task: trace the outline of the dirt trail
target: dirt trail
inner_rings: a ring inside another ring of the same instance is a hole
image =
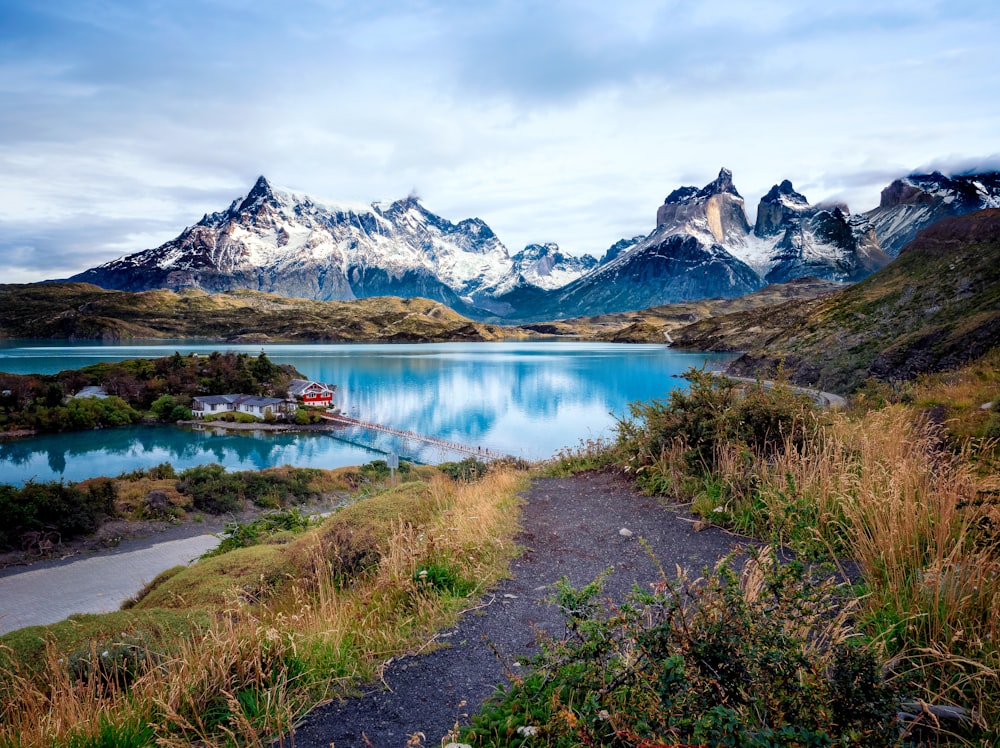
[[[518,659],[536,652],[535,640],[538,632],[561,633],[564,621],[556,608],[547,602],[556,581],[565,576],[575,587],[585,585],[609,567],[615,567],[605,586],[606,596],[621,601],[636,583],[644,589],[659,577],[657,567],[638,541],[645,538],[660,563],[672,577],[676,564],[696,573],[747,542],[713,527],[696,533],[690,516],[638,493],[620,476],[591,473],[564,479],[535,479],[527,493],[518,543],[526,550],[511,566],[512,577],[486,596],[477,608],[465,614],[454,629],[440,633],[437,639],[446,646],[429,653],[399,658],[386,667],[384,682],[356,699],[331,703],[314,710],[294,731],[295,748],[348,748],[371,745],[380,748],[404,747],[411,736],[421,732],[421,744],[434,747],[455,723],[468,723],[468,716],[506,680],[507,669],[516,670]]]

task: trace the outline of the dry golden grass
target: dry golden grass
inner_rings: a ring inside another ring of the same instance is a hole
[[[942,427],[928,422],[912,407],[895,405],[854,418],[832,413],[825,427],[798,449],[790,446],[770,460],[750,460],[745,452],[719,455],[719,480],[729,488],[730,510],[750,512],[779,537],[794,523],[813,536],[814,543],[856,560],[862,566],[867,592],[862,617],[868,617],[894,662],[894,675],[926,699],[975,708],[985,719],[1000,720],[996,699],[1000,693],[1000,513],[996,502],[998,475],[976,470],[966,455],[942,449]]]
[[[127,689],[102,674],[99,667],[73,679],[67,664],[68,653],[52,638],[40,667],[19,661],[11,648],[0,649],[0,746],[143,745],[154,738],[158,745],[261,745],[287,732],[295,715],[331,693],[348,691],[360,680],[374,677],[387,659],[431,644],[431,632],[452,622],[468,601],[462,593],[436,588],[422,580],[420,569],[443,568],[476,592],[491,585],[504,574],[515,549],[512,540],[517,521],[518,492],[524,485],[524,473],[493,472],[477,483],[459,485],[440,475],[359,502],[310,533],[295,539],[273,559],[276,568],[288,569],[294,558],[295,574],[286,574],[266,599],[253,598],[238,584],[223,599],[211,596],[213,623],[198,635],[146,654],[146,666],[133,669]],[[364,528],[366,517],[373,525],[374,555],[365,567],[347,575],[339,566],[329,538],[342,539],[344,533],[327,527]],[[101,659],[107,639],[90,644],[92,663]],[[179,574],[164,582],[163,589],[183,575]]]

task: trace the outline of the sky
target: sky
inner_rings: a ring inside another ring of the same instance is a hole
[[[680,185],[704,186],[729,167],[752,220],[761,195],[785,178],[813,203],[840,199],[857,213],[877,206],[881,189],[905,174],[1000,169],[1000,4],[993,0],[547,0],[399,0],[298,0],[286,3],[245,0],[5,0],[0,6],[0,282],[31,282],[68,276],[125,254],[157,246],[250,190],[257,176],[318,198],[372,202],[418,195],[426,208],[453,222],[479,216],[514,254],[529,243],[555,242],[568,252],[600,255],[618,239],[649,233],[665,196]]]

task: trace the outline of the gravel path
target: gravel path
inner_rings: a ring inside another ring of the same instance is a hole
[[[656,499],[638,494],[621,476],[591,473],[564,479],[535,479],[527,493],[518,542],[525,551],[511,566],[512,576],[480,602],[480,607],[465,614],[456,627],[437,636],[443,647],[426,654],[403,657],[391,662],[384,672],[384,682],[358,698],[328,703],[309,714],[294,731],[294,748],[351,748],[355,746],[404,747],[411,736],[422,732],[421,745],[436,746],[456,722],[467,724],[469,715],[505,681],[507,669],[516,669],[518,659],[536,652],[536,633],[561,634],[564,619],[548,601],[555,581],[564,576],[577,588],[593,580],[608,567],[615,567],[605,586],[605,596],[621,601],[636,582],[642,588],[659,578],[656,567],[637,540],[646,539],[662,567],[672,576],[676,564],[696,573],[746,542],[713,527],[697,533],[689,515],[660,505]]]

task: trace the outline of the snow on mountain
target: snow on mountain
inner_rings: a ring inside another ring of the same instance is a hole
[[[1000,207],[1000,171],[948,177],[938,172],[930,174],[910,176],[896,180],[882,191],[879,207],[864,214],[872,224],[878,241],[885,252],[894,258],[903,247],[913,239],[918,231],[941,219],[987,208]]]
[[[502,292],[521,284],[526,283],[548,290],[560,288],[577,279],[598,265],[597,259],[588,254],[580,256],[569,255],[561,251],[556,243],[530,244],[512,257],[513,266],[505,280],[498,285],[498,290]]]
[[[380,295],[421,296],[440,301],[469,316],[532,320],[633,309],[677,301],[746,294],[764,285],[809,276],[839,281],[857,281],[888,263],[918,231],[938,219],[1000,204],[1000,173],[947,177],[937,173],[896,180],[884,190],[879,208],[853,216],[844,205],[812,205],[787,179],[774,186],[759,202],[755,224],[751,226],[731,172],[723,167],[715,180],[701,188],[686,186],[673,190],[659,207],[651,234],[618,241],[601,258],[568,256],[554,244],[533,244],[512,256],[491,229],[477,217],[453,223],[426,210],[415,197],[369,204],[325,200],[274,186],[261,176],[246,196],[236,199],[226,210],[210,214],[162,246],[123,257],[72,277],[108,288],[127,290],[200,288],[212,292],[243,288],[322,300],[349,299]]]
[[[262,176],[246,196],[234,201],[227,210],[208,215],[173,240],[157,248],[120,258],[73,277],[107,287],[128,290],[162,287],[179,289],[193,287],[216,291],[244,288],[317,299],[350,299],[376,295],[427,296],[457,307],[491,295],[515,265],[503,244],[481,219],[468,219],[454,224],[429,212],[413,197],[390,203],[365,204],[319,200],[297,192],[274,187]]]

